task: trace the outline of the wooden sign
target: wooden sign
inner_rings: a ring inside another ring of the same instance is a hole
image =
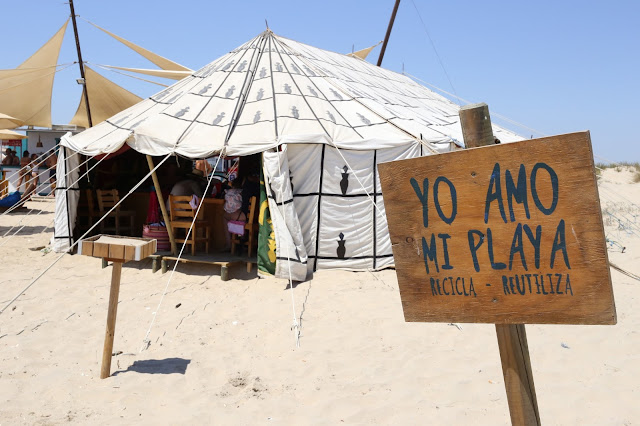
[[[616,324],[616,315],[589,132],[583,132],[514,143],[472,149],[381,164],[379,170],[405,320],[424,322],[478,322],[504,324],[544,323],[581,324]]]

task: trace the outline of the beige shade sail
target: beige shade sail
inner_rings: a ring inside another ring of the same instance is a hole
[[[10,140],[25,139],[27,136],[24,134],[19,133],[11,130],[5,129],[0,129],[0,140]]]
[[[0,128],[9,129],[15,128],[20,126],[24,124],[25,123],[21,120],[16,118],[2,113],[0,113]]]
[[[45,127],[51,127],[51,100],[54,77],[60,49],[68,22],[68,20],[52,38],[30,57],[14,70],[0,70],[0,107],[3,113],[8,114],[21,120],[24,124]]]
[[[192,70],[168,59],[154,53],[125,39],[110,32],[87,20],[87,22],[119,41],[125,45],[150,61],[159,67],[165,70],[184,71],[192,72]]]
[[[371,51],[380,44],[382,43],[382,41],[370,47],[351,53],[347,54],[347,56],[355,57],[360,59],[365,60]]]
[[[104,77],[89,67],[85,65],[85,90],[88,90],[88,94],[92,120],[94,125],[134,105],[143,99]],[[71,123],[86,128],[90,127],[88,119],[84,94],[83,92],[80,103]]]
[[[190,71],[164,70],[148,69],[132,68],[122,67],[107,65],[99,65],[105,68],[114,69],[131,72],[153,76],[176,80],[180,80],[191,75],[194,72]]]

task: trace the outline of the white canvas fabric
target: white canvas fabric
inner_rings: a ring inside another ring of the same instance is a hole
[[[411,146],[367,151],[357,150],[341,150],[325,145],[290,145],[286,149],[293,196],[293,202],[300,224],[306,250],[309,256],[308,269],[309,273],[318,269],[339,268],[354,270],[374,270],[393,265],[393,257],[378,174],[377,165],[384,162],[416,157],[426,154],[418,143]]]
[[[293,203],[292,189],[286,147],[280,152],[264,152],[263,157],[263,166],[265,178],[265,185],[267,189],[269,207],[276,239],[277,256],[275,276],[281,278],[290,278],[296,281],[304,281],[307,276],[307,266],[308,260],[302,231],[297,213]]]
[[[51,239],[51,244],[52,250],[59,253],[68,251],[73,243],[73,234],[77,213],[77,209],[79,198],[79,186],[77,181],[79,176],[78,166],[80,162],[80,156],[76,153],[68,148],[62,147],[58,154],[58,162],[56,168],[56,178],[55,201],[56,204],[54,222],[54,234]]]
[[[329,144],[343,149],[362,150],[381,149],[412,145],[417,140],[438,144],[463,141],[457,105],[415,82],[408,77],[373,65],[359,59],[309,46],[266,31],[255,38],[164,90],[108,119],[95,127],[73,137],[70,145],[83,154],[126,143],[141,153],[157,156],[175,152],[189,158],[205,158],[221,151],[226,145],[226,154],[232,156],[259,153],[282,144],[311,143]],[[494,125],[495,135],[504,142],[522,139],[514,134]]]

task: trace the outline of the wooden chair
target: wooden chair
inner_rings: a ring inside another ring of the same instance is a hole
[[[4,179],[4,177],[0,179],[0,198],[5,196],[8,195],[8,181]]]
[[[114,231],[116,235],[121,235],[122,228],[128,229],[131,236],[134,231],[136,213],[133,211],[129,211],[121,210],[119,205],[115,210],[108,215],[105,219],[100,222],[101,230],[102,234],[106,231]],[[96,194],[99,208],[100,218],[101,218],[119,202],[119,195],[117,189],[113,189],[111,190],[96,190]],[[121,223],[121,218],[129,218],[129,224],[124,227]],[[109,226],[106,222],[112,218],[114,222],[114,226]]]
[[[95,200],[92,189],[86,189],[81,191],[78,203],[77,216],[77,225],[78,231],[81,235],[93,226],[96,215]]]
[[[181,196],[169,195],[170,215],[170,222],[174,235],[176,243],[185,243],[191,245],[191,254],[195,255],[196,244],[199,242],[205,242],[206,253],[209,253],[210,229],[208,221],[202,219],[203,208],[200,211],[199,217],[194,221],[196,211],[189,204],[193,196]],[[185,238],[178,238],[178,229],[183,229],[185,233]],[[192,222],[194,223],[189,240],[186,240],[186,236]],[[198,236],[198,229],[204,229],[206,235],[202,236]]]
[[[250,198],[249,212],[245,226],[245,234],[242,236],[236,234],[232,234],[231,241],[231,253],[235,255],[235,249],[237,245],[246,246],[248,253],[248,257],[251,257],[254,246],[255,245],[257,249],[257,237],[259,226],[256,213],[257,203],[257,197],[255,196]],[[242,241],[242,240],[246,236],[246,240]]]

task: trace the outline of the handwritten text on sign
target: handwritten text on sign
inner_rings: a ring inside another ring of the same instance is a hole
[[[406,321],[441,321],[505,323],[559,323],[604,324],[615,323],[615,313],[603,230],[588,132],[457,152],[380,165],[379,169]]]

